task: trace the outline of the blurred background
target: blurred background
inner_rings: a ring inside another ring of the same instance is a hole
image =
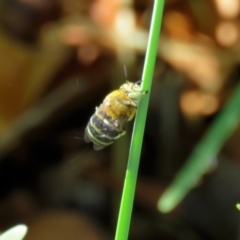
[[[153,2],[148,0],[34,0],[0,0],[0,204],[0,231],[19,223],[26,223],[30,229],[26,239],[65,240],[85,239],[89,240],[114,239],[117,218],[128,154],[132,124],[127,125],[128,134],[108,148],[98,152],[93,151],[92,144],[86,144],[83,139],[84,131],[87,122],[107,93],[119,87],[127,79],[134,82],[141,79],[147,42]],[[240,0],[166,0],[164,14],[145,133],[129,240],[229,240],[240,239],[240,214],[234,206],[240,199],[240,128],[236,129],[233,135],[225,144],[218,155],[213,157],[213,163],[198,185],[191,191],[180,205],[172,213],[162,214],[157,209],[157,202],[163,191],[168,186],[232,93],[240,78]],[[127,77],[124,73],[123,65],[127,67]]]

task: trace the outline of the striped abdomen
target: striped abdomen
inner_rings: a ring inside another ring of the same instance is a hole
[[[96,111],[89,121],[87,126],[85,130],[84,140],[87,142],[93,142],[95,151],[96,150],[100,150],[104,148],[113,143],[114,140],[120,137],[125,134],[125,132],[123,128],[124,123],[127,121],[127,117],[126,117],[119,119],[112,119],[109,117],[100,108],[96,110]]]

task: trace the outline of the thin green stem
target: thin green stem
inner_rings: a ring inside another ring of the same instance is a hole
[[[237,127],[239,123],[240,119],[240,109],[239,105],[240,101],[240,85],[239,83],[235,90],[225,106],[219,115],[215,120],[203,138],[195,148],[193,152],[183,167],[177,175],[174,180],[172,184],[168,187],[159,200],[158,205],[158,209],[163,212],[168,212],[178,205],[179,203],[186,195],[197,183],[208,168],[211,162],[220,150],[225,142],[231,135]]]
[[[133,203],[136,185],[140,157],[144,131],[149,100],[150,91],[152,83],[153,74],[157,52],[159,40],[159,36],[162,18],[163,9],[164,5],[164,0],[155,0],[152,17],[152,20],[149,35],[149,40],[145,60],[142,79],[142,89],[148,91],[148,94],[144,97],[139,106],[137,112],[134,125],[127,168],[126,173],[122,197],[119,214],[116,233],[115,240],[127,240],[129,232],[130,223],[132,212]]]

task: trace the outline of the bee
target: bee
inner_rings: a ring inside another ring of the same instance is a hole
[[[122,85],[118,90],[115,90],[106,96],[102,104],[98,107],[96,107],[96,111],[90,119],[85,130],[84,138],[85,142],[89,143],[92,142],[94,150],[101,150],[106,147],[110,145],[117,139],[121,137],[126,134],[124,126],[126,122],[131,121],[135,115],[138,106],[142,98],[148,91],[141,91],[140,81],[136,83],[128,82]]]

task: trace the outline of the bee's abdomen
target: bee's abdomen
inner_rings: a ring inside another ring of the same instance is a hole
[[[116,120],[113,120],[106,115],[103,111],[96,111],[89,121],[85,131],[85,141],[87,142],[92,141],[94,144],[94,149],[96,150],[100,150],[109,145],[113,143],[114,140],[122,135],[123,131],[121,126],[116,124]]]

